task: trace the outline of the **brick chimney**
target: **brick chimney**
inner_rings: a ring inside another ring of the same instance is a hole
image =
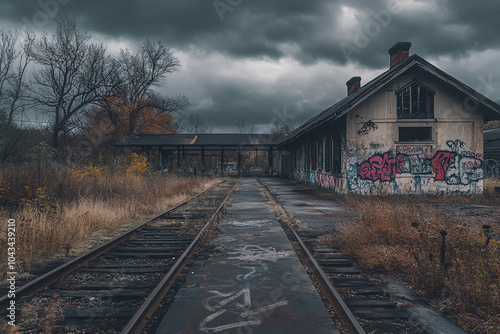
[[[391,68],[400,62],[408,58],[409,56],[409,51],[411,47],[411,42],[398,42],[393,46],[388,50],[388,51],[390,55],[390,68]]]
[[[346,82],[347,88],[347,92],[348,96],[360,89],[361,85],[361,77],[353,77],[348,81]]]

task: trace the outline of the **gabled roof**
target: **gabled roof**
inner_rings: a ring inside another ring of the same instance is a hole
[[[414,54],[391,68],[363,86],[359,90],[318,114],[288,135],[280,139],[281,140],[277,143],[281,145],[291,141],[309,132],[328,121],[333,121],[343,116],[353,108],[361,103],[374,94],[382,87],[409,70],[415,68],[421,69],[460,91],[466,96],[470,97],[484,107],[487,114],[487,118],[500,118],[500,105],[494,102],[478,92],[433,65],[418,55]]]
[[[283,135],[271,134],[142,134],[132,136],[123,141],[119,141],[114,144],[116,146],[151,147],[183,147],[189,149],[199,149],[202,147],[217,149],[224,147],[229,149],[246,148],[257,148],[264,149],[272,145]]]

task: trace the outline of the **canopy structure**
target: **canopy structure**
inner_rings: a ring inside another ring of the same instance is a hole
[[[206,171],[206,157],[215,155],[207,155],[208,152],[220,152],[220,171],[222,176],[224,169],[224,156],[225,152],[238,152],[238,162],[237,164],[238,176],[241,172],[241,155],[242,151],[268,151],[268,172],[272,175],[274,171],[273,164],[273,152],[277,150],[276,143],[280,141],[282,135],[274,134],[162,134],[160,135],[148,134],[132,136],[123,141],[116,142],[114,145],[120,147],[133,147],[142,149],[144,151],[149,151],[150,159],[153,151],[159,151],[159,166],[162,171],[169,163],[167,160],[170,158],[170,166],[172,163],[173,152],[177,151],[177,168],[185,172],[187,167],[186,162],[186,152],[191,152],[190,155],[199,156],[201,164],[201,171],[203,176]]]
[[[485,130],[484,133],[484,159],[491,159],[500,162],[500,127],[495,129]]]

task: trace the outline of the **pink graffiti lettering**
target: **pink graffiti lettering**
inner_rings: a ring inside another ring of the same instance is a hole
[[[376,155],[372,157],[366,162],[361,165],[358,171],[358,173],[362,179],[368,179],[374,181],[380,180],[383,181],[392,181],[395,177],[398,170],[398,159],[395,157],[390,157],[388,152],[383,155]]]

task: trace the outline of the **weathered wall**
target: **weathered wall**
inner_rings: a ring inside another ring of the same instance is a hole
[[[483,119],[481,110],[468,110],[464,105],[464,97],[453,91],[418,73],[415,72],[397,79],[348,113],[347,122],[347,141],[344,153],[347,192],[362,194],[429,194],[433,193],[456,194],[473,194],[482,192],[484,173],[483,169],[482,132]],[[435,91],[434,119],[423,122],[419,120],[398,120],[396,112],[396,91],[415,79]],[[400,127],[432,127],[432,141],[406,143],[398,142],[399,131]]]

